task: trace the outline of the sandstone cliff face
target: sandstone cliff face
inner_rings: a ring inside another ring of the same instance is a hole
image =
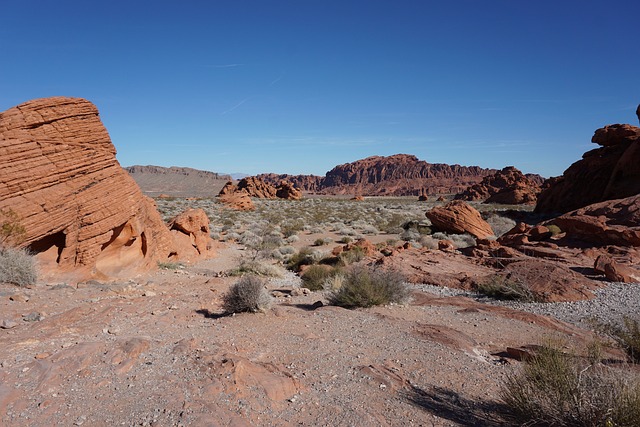
[[[337,195],[355,194],[365,196],[419,196],[424,190],[429,194],[450,194],[457,193],[478,182],[485,176],[495,172],[493,169],[484,169],[476,166],[466,167],[457,165],[437,164],[431,164],[420,160],[412,155],[398,154],[390,157],[374,156],[337,166],[327,173],[325,177],[319,177],[311,175],[300,175],[296,176],[268,174],[259,176],[275,184],[285,179],[291,182],[299,188],[308,192]]]
[[[624,198],[640,193],[640,128],[624,124],[617,124],[598,129],[595,133],[591,141],[601,146],[584,154],[582,159],[570,166],[561,177],[556,178],[551,181],[549,187],[540,194],[535,211],[541,213],[564,213],[603,201]]]
[[[469,201],[483,201],[487,203],[516,204],[535,204],[537,194],[541,188],[514,167],[510,166],[503,169],[491,175],[485,176],[481,182],[470,187],[461,193],[456,195],[455,199]]]
[[[21,245],[37,253],[43,270],[50,272],[73,272],[79,276],[99,278],[125,276],[153,266],[160,260],[165,260],[173,251],[171,234],[161,219],[152,200],[143,196],[135,182],[121,167],[115,157],[115,149],[94,105],[84,99],[57,97],[30,101],[0,113],[0,209],[11,209],[19,215],[27,233]]]

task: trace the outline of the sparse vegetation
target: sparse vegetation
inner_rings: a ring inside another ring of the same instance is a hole
[[[614,339],[620,348],[624,350],[628,356],[630,361],[634,363],[640,363],[640,320],[628,317],[624,317],[621,326],[607,325],[599,328],[605,333]]]
[[[158,262],[158,268],[165,270],[177,270],[184,269],[185,265],[183,263],[177,262]]]
[[[359,262],[365,258],[365,250],[359,246],[355,246],[350,249],[342,252],[337,256],[341,265],[346,266]]]
[[[336,275],[341,274],[341,269],[326,265],[310,265],[304,272],[301,277],[302,281],[302,286],[312,291],[316,291],[325,289],[325,283]]]
[[[11,209],[0,210],[0,247],[15,246],[21,243],[26,234],[26,229],[21,223],[21,218],[16,212]]]
[[[7,247],[0,247],[0,283],[8,283],[20,286],[26,286],[35,283],[37,279],[37,272],[34,258],[27,250],[23,249]]]
[[[283,277],[283,268],[266,261],[255,260],[251,259],[252,260],[242,260],[238,267],[228,272],[229,275],[234,276],[239,276],[250,275],[272,277]]]
[[[287,264],[288,268],[294,271],[299,271],[301,266],[306,265],[312,265],[317,263],[323,258],[323,254],[317,250],[313,249],[309,247],[304,247],[298,252],[292,255]]]
[[[404,303],[409,299],[410,291],[403,276],[396,272],[379,270],[366,267],[355,267],[347,271],[340,287],[329,295],[329,303],[347,308],[368,307],[393,303]]]
[[[591,357],[583,358],[572,352],[564,353],[557,344],[550,343],[539,348],[534,356],[526,360],[520,372],[509,376],[502,387],[501,398],[510,412],[508,417],[514,424],[532,426],[640,426],[640,380],[635,372],[629,369],[607,366],[594,359],[595,354],[591,351]]]
[[[228,292],[223,295],[223,308],[226,313],[257,312],[264,312],[271,306],[271,297],[265,289],[265,282],[260,277],[253,275],[245,275],[239,281],[232,285]]]
[[[548,230],[551,232],[552,236],[556,236],[562,233],[561,229],[556,225],[554,224],[549,224],[551,225],[547,225]]]
[[[525,302],[540,302],[540,298],[524,284],[518,281],[507,278],[498,274],[492,276],[483,282],[477,284],[476,291],[481,294],[485,295],[492,298],[503,300],[515,300]]]

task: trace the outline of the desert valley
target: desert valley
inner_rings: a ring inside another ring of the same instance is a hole
[[[558,177],[546,178],[505,165],[502,169],[430,163],[409,154],[370,157],[337,166],[323,176],[274,174],[266,164],[264,173],[235,180],[228,175],[184,167],[120,166],[114,145],[95,105],[82,98],[53,97],[28,101],[0,114],[0,426],[86,425],[195,426],[460,426],[549,425],[639,426],[640,417],[640,127],[612,123],[594,131],[592,148]]]

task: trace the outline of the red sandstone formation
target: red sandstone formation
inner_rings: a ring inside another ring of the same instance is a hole
[[[595,133],[591,141],[601,146],[584,154],[582,159],[570,166],[562,176],[551,181],[549,187],[540,194],[535,211],[539,213],[565,213],[595,203],[628,197],[640,193],[640,128],[625,124],[617,124],[598,129]]]
[[[277,190],[274,186],[259,179],[255,177],[247,177],[240,180],[237,186],[236,191],[244,191],[251,197],[267,199],[275,199]]]
[[[640,195],[618,200],[611,200],[591,205],[568,213],[552,220],[551,223],[556,225],[570,237],[589,242],[601,246],[608,245],[631,246],[640,247]]]
[[[442,231],[456,233],[468,233],[478,238],[486,238],[494,235],[492,228],[487,222],[483,220],[479,212],[468,204],[462,201],[453,201],[443,206],[439,206],[435,207],[426,213],[434,228]]]
[[[184,248],[182,251],[182,260],[187,258],[194,259],[202,255],[205,255],[211,251],[213,247],[213,242],[210,236],[209,220],[204,210],[200,209],[188,209],[175,217],[169,222],[169,226],[173,233],[175,242],[180,248]]]
[[[222,196],[230,194],[232,194],[237,190],[237,186],[231,181],[228,181],[223,187],[218,194],[218,196]]]
[[[177,256],[171,233],[161,219],[152,200],[143,195],[134,181],[121,167],[115,157],[116,151],[94,105],[84,99],[56,97],[30,101],[0,113],[0,169],[2,173],[0,185],[0,209],[11,209],[19,215],[26,232],[21,246],[27,247],[38,255],[43,272],[57,274],[74,271],[74,277],[123,277],[155,266],[158,261],[165,260],[172,254]]]
[[[509,166],[491,175],[485,176],[480,183],[472,185],[463,192],[457,195],[454,199],[469,201],[483,201],[487,203],[514,204],[535,204],[537,194],[540,190],[540,187],[514,167]]]
[[[466,167],[457,165],[437,164],[432,164],[419,160],[414,155],[398,154],[389,157],[374,156],[337,166],[327,173],[325,177],[319,177],[311,175],[300,175],[296,176],[267,174],[258,177],[274,184],[284,179],[293,183],[296,187],[308,192],[337,195],[356,194],[367,196],[418,196],[422,189],[430,194],[448,194],[457,193],[478,182],[485,176],[496,171],[492,169],[484,169],[476,166]]]
[[[218,196],[218,201],[219,201],[228,207],[234,210],[245,211],[250,211],[255,210],[255,206],[251,198],[247,193],[243,192],[237,192],[224,194]]]
[[[292,200],[300,200],[302,197],[302,192],[296,188],[290,182],[282,181],[276,189],[276,197],[281,199]]]

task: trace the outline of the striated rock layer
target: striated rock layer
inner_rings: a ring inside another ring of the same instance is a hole
[[[304,191],[325,194],[339,195],[354,194],[365,196],[419,196],[423,190],[430,194],[453,194],[462,191],[471,185],[479,183],[483,177],[497,171],[490,169],[485,169],[475,166],[468,167],[457,165],[433,164],[422,161],[412,155],[398,154],[390,157],[374,156],[337,166],[330,171],[323,177],[308,175],[293,176],[268,174],[258,176],[262,179],[275,185],[285,179]]]
[[[580,160],[571,165],[561,176],[552,180],[548,188],[539,195],[535,211],[539,213],[564,213],[603,201],[619,199],[635,195],[640,193],[640,128],[625,124],[614,124],[597,130],[591,141],[601,146],[585,153]]]
[[[94,105],[86,100],[78,98],[55,97],[30,101],[0,113],[0,209],[16,211],[26,232],[21,245],[38,254],[43,271],[58,273],[73,271],[78,276],[102,278],[107,277],[123,277],[154,266],[171,255],[180,256],[175,250],[171,233],[160,217],[152,200],[144,196],[134,181],[121,167],[115,157],[116,151]]]

